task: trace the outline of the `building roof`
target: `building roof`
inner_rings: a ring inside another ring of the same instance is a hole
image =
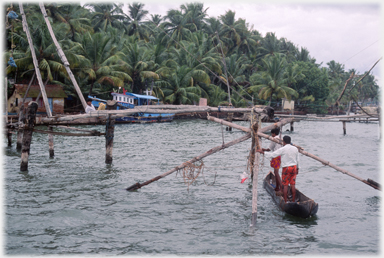
[[[68,97],[66,93],[64,91],[61,85],[60,85],[54,84],[56,85],[46,85],[45,90],[48,98],[66,98]],[[34,98],[35,98],[39,95],[40,91],[40,86],[38,85],[31,85],[27,97]],[[18,93],[19,93],[23,98],[28,87],[28,85],[24,84],[15,84],[15,88]]]

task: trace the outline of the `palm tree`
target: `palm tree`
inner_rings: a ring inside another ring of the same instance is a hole
[[[46,9],[48,14],[54,19],[59,22],[61,22],[67,25],[67,32],[72,41],[75,41],[76,34],[83,34],[87,32],[93,32],[93,29],[91,25],[91,20],[87,17],[90,17],[90,13],[89,10],[84,8],[78,4],[62,4],[50,3],[52,4],[47,4]]]
[[[194,32],[199,31],[203,29],[205,25],[204,21],[206,16],[207,16],[207,12],[208,8],[204,9],[204,5],[201,3],[188,3],[190,4],[185,4],[181,5],[180,9],[183,11],[185,16],[188,17],[187,26],[191,32]]]
[[[208,92],[209,92],[208,101],[208,105],[211,106],[215,107],[223,104],[226,102],[227,94],[222,88],[216,85],[210,84]]]
[[[264,100],[269,99],[268,105],[270,106],[273,97],[278,98],[286,98],[290,101],[292,96],[297,96],[297,92],[293,89],[288,86],[288,82],[285,69],[287,63],[284,57],[280,54],[275,53],[275,55],[263,60],[266,70],[264,71],[257,72],[250,77],[250,79],[253,84],[254,85],[249,87],[249,93],[257,93],[259,98],[264,99]]]
[[[166,21],[162,24],[164,30],[167,34],[168,35],[164,37],[168,42],[168,47],[173,46],[178,47],[178,43],[182,40],[187,39],[187,36],[190,36],[191,32],[187,27],[188,21],[188,17],[184,15],[181,11],[172,9],[168,11],[166,16],[165,17]],[[170,38],[168,41],[168,37]]]
[[[123,87],[125,82],[132,81],[132,79],[128,73],[128,65],[123,61],[124,55],[118,48],[116,43],[114,44],[115,39],[111,35],[111,33],[101,32],[93,34],[87,33],[81,37],[81,43],[83,47],[84,55],[89,61],[89,64],[79,71],[80,78],[87,78],[88,85],[85,87],[89,87],[89,95],[92,95],[92,92],[96,86],[98,92],[105,91],[105,87],[109,86],[110,91],[114,87]]]
[[[25,11],[29,18],[28,23],[29,30],[31,35],[40,72],[44,80],[47,79],[51,82],[54,81],[59,81],[60,78],[68,77],[64,64],[62,63],[45,22],[44,17],[40,14],[35,12],[31,13],[29,8]],[[13,54],[17,67],[17,68],[8,66],[6,69],[6,74],[13,72],[17,69],[21,74],[22,78],[25,75],[34,71],[34,66],[29,44],[25,33],[21,25],[15,28],[14,36],[15,44],[18,45],[18,50]],[[65,38],[65,24],[61,23],[52,26],[58,41],[62,46],[62,48],[68,60],[71,69],[76,68],[81,63],[85,61],[85,58],[79,54],[80,45]],[[10,55],[8,52],[8,59]]]
[[[201,74],[193,69],[184,65],[182,66],[178,66],[174,72],[166,79],[167,83],[166,87],[163,90],[165,98],[165,102],[173,104],[193,104],[193,102],[198,102],[200,98],[200,89],[194,86],[194,81],[199,81]]]
[[[148,13],[148,11],[143,9],[144,8],[144,4],[137,3],[133,3],[128,5],[128,9],[129,15],[128,17],[130,21],[130,23],[127,28],[128,32],[128,35],[135,35],[138,39],[142,39],[148,42],[149,40],[149,34],[148,29],[147,29],[143,20],[146,16]]]
[[[268,32],[265,37],[261,40],[261,47],[259,48],[260,54],[259,52],[258,58],[261,59],[265,57],[267,57],[271,55],[273,56],[274,55],[277,53],[282,53],[280,40],[276,37],[275,33],[272,33]]]
[[[145,84],[145,80],[150,78],[155,80],[159,80],[159,75],[155,72],[156,68],[156,64],[153,58],[153,51],[149,48],[141,41],[136,41],[132,43],[126,44],[123,50],[125,63],[128,65],[128,72],[132,80],[132,84],[131,88],[133,92],[139,93],[141,94],[146,88]]]
[[[125,31],[127,30],[127,26],[129,21],[127,17],[122,10],[123,4],[99,3],[95,4],[87,4],[84,6],[92,8],[92,14],[91,19],[93,27],[95,32],[100,31],[106,31],[109,26]]]

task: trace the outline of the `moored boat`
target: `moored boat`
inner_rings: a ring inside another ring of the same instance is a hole
[[[264,187],[267,191],[272,197],[274,201],[280,209],[288,214],[292,215],[297,217],[306,218],[310,217],[316,214],[318,210],[318,204],[314,200],[309,198],[302,193],[296,188],[296,198],[295,202],[289,202],[285,203],[283,196],[276,195],[275,189],[276,181],[274,173],[270,171],[265,178],[263,184]],[[291,195],[291,189],[289,185],[288,193],[288,197],[292,196]]]
[[[112,92],[113,100],[117,101],[117,110],[125,109],[129,109],[133,108],[137,106],[142,106],[144,107],[148,105],[159,105],[159,99],[155,97],[148,95],[143,95],[126,92],[120,93]],[[134,114],[118,118],[117,117],[115,121],[118,123],[142,123],[165,122],[170,122],[173,120],[175,113],[165,113],[161,114],[140,112]],[[102,99],[91,96],[88,98],[92,99],[92,103],[97,110],[103,104],[104,106],[107,101]]]

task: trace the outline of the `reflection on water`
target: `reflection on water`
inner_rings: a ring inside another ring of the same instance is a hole
[[[251,229],[252,188],[248,181],[242,185],[239,178],[246,168],[251,141],[244,142],[204,158],[206,169],[188,189],[181,174],[174,173],[134,192],[128,192],[123,189],[137,182],[143,182],[155,177],[223,143],[221,125],[204,120],[181,120],[170,123],[126,125],[116,125],[113,152],[113,164],[105,165],[105,139],[101,137],[73,137],[55,136],[55,158],[49,159],[48,136],[35,134],[32,141],[28,172],[20,172],[20,154],[3,139],[5,206],[5,253],[12,255],[51,255],[60,254],[143,255],[161,254],[194,255],[286,255],[309,254],[377,254],[379,249],[379,233],[380,199],[378,191],[356,180],[305,156],[301,156],[301,170],[297,180],[298,188],[320,205],[317,215],[307,219],[293,217],[280,211],[269,195],[262,187],[262,180],[270,170],[268,161],[263,159],[259,175],[257,224]],[[295,124],[295,132],[284,132],[292,137],[293,142],[308,151],[361,177],[379,181],[379,141],[377,137],[377,124],[350,123],[345,137],[340,123],[321,123],[301,121]],[[224,131],[224,141],[228,142],[242,136],[242,131]],[[102,131],[104,126],[83,126]],[[263,139],[262,146],[267,147],[269,143]],[[236,122],[244,126],[250,126],[245,122]]]

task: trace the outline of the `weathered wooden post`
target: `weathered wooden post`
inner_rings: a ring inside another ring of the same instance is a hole
[[[106,124],[106,136],[105,134],[106,142],[106,154],[105,163],[108,164],[112,164],[113,159],[112,157],[113,143],[114,133],[115,119],[112,119],[110,114],[108,116]],[[109,110],[115,110],[117,106],[117,102],[114,100],[108,100],[106,109]]]
[[[25,114],[25,110],[24,105],[23,103],[20,107],[19,112],[19,123],[17,136],[17,140],[16,149],[17,151],[21,151],[22,147],[22,142],[24,129],[24,125],[26,121]]]
[[[259,125],[260,125],[259,121],[259,117],[257,114],[254,120],[253,118],[253,114],[251,114],[252,118],[251,120],[252,122],[251,128],[252,136],[252,143],[250,157],[250,169],[252,177],[252,214],[251,225],[254,227],[257,221],[257,204],[258,190],[257,192],[258,186],[258,179],[259,165],[260,153],[256,152],[257,149],[261,149],[259,141],[258,133]]]
[[[343,132],[345,136],[346,134],[346,121],[342,121],[343,125]]]
[[[36,114],[38,106],[39,105],[35,102],[30,102],[27,109],[27,115],[26,123],[24,127],[24,130],[22,144],[21,162],[20,169],[22,171],[27,171],[28,169],[28,161],[30,150],[30,146],[32,139],[32,135],[35,123]]]
[[[49,141],[48,139],[49,145],[49,157],[52,158],[54,157],[54,147],[53,134],[48,134]],[[48,126],[48,130],[51,131],[53,131],[53,127],[52,126]]]
[[[7,129],[7,133],[8,143],[8,147],[11,147],[12,145],[12,134],[11,129]]]
[[[293,133],[294,129],[293,125],[294,121],[293,121],[291,122],[290,123],[290,131],[292,131]]]

